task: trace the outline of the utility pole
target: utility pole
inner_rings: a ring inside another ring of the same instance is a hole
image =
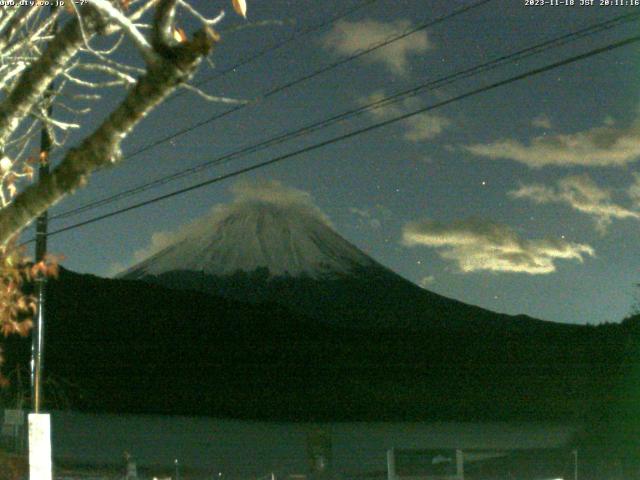
[[[45,307],[46,301],[46,275],[38,271],[35,280],[37,307],[36,319],[32,332],[31,373],[32,412],[28,416],[29,472],[29,480],[52,480],[50,415],[40,413],[42,402],[42,377],[44,346]],[[36,229],[36,250],[35,259],[36,263],[44,260],[47,252],[47,224],[48,216],[46,211],[37,218]],[[45,126],[42,126],[41,138],[39,176],[41,180],[50,174],[48,156],[51,146],[51,138]],[[48,90],[49,94],[54,86],[50,85]],[[47,110],[51,113],[50,105]]]
[[[46,275],[38,270],[35,280],[35,292],[37,303],[37,311],[32,333],[31,358],[31,394],[32,412],[28,416],[29,472],[29,480],[52,480],[52,459],[50,415],[40,413],[42,402],[42,375],[44,355],[44,339],[46,292]],[[45,180],[50,174],[49,154],[52,146],[52,139],[45,123],[45,118],[41,130],[38,177],[40,181]],[[36,229],[35,263],[45,260],[47,249],[48,212],[46,211],[37,218]],[[48,86],[44,96],[44,101],[49,102],[47,106],[47,117],[51,117],[54,86],[52,81]],[[58,25],[54,20],[51,31],[54,35]],[[52,5],[50,11],[52,15],[56,7]]]
[[[42,405],[42,372],[44,352],[44,339],[46,292],[46,275],[38,273],[35,282],[37,305],[37,314],[32,333],[31,370],[32,404],[33,413],[39,413]],[[44,261],[47,251],[48,212],[46,211],[37,218],[36,229],[35,263]],[[48,131],[44,125],[41,132],[40,153],[40,161],[38,173],[40,181],[50,175],[49,152],[51,148],[51,139]],[[49,107],[49,115],[51,112],[51,107]]]
[[[46,275],[38,272],[35,281],[35,292],[37,303],[37,313],[32,332],[31,359],[31,389],[32,409],[33,413],[39,413],[42,405],[42,373],[44,357],[44,338],[46,295]],[[52,139],[44,122],[41,128],[38,177],[40,182],[44,180],[50,175],[49,155],[52,145]],[[44,211],[36,220],[35,263],[44,261],[47,253],[48,215],[48,211]],[[51,102],[55,84],[51,82],[48,86],[44,97],[45,101]],[[52,102],[47,107],[47,117],[52,116]],[[57,21],[52,24],[52,33],[57,32]],[[54,13],[56,7],[51,4],[50,13]]]

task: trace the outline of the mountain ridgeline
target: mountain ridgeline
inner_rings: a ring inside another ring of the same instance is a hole
[[[604,416],[627,407],[635,401],[620,388],[634,372],[628,359],[638,340],[637,320],[599,326],[578,326],[494,313],[421,289],[376,262],[338,235],[323,216],[312,208],[252,199],[215,212],[211,219],[114,280],[65,271],[48,285],[46,372],[48,377],[73,386],[72,407],[93,411],[187,414],[259,419],[332,420],[581,420],[596,412]],[[28,342],[11,340],[7,357],[27,360]]]
[[[383,326],[375,327],[321,322],[277,304],[241,302],[191,290],[174,290],[140,281],[103,279],[62,270],[60,278],[49,283],[46,376],[57,384],[70,385],[71,407],[92,411],[209,415],[239,418],[315,420],[579,420],[595,409],[605,411],[616,396],[625,356],[635,337],[632,325],[575,326],[500,316],[483,328],[449,328],[444,324],[418,329]],[[29,343],[12,339],[7,357],[14,360],[17,347],[26,363]]]

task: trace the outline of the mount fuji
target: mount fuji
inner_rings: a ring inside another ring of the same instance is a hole
[[[141,280],[176,289],[196,290],[241,301],[280,304],[300,313],[327,322],[345,324],[352,327],[429,328],[437,327],[460,328],[499,326],[505,322],[523,324],[537,321],[524,316],[513,317],[494,313],[424,290],[381,265],[338,234],[326,216],[315,206],[304,192],[285,188],[274,182],[259,186],[241,185],[235,187],[236,199],[233,203],[217,207],[209,217],[187,228],[157,252],[118,276],[123,279]]]
[[[255,187],[237,185],[235,202],[217,207],[207,219],[190,225],[174,236],[156,236],[155,252],[114,280],[64,270],[47,286],[47,375],[78,386],[74,408],[95,411],[204,415],[259,419],[336,420],[578,420],[591,411],[598,415],[611,405],[635,404],[636,397],[616,389],[627,376],[627,358],[636,358],[632,347],[640,343],[640,320],[596,327],[564,324],[496,313],[423,290],[380,264],[336,233],[330,222],[305,194],[273,183]],[[28,365],[30,342],[18,339],[6,344],[7,357]]]
[[[222,276],[265,269],[271,278],[282,276],[320,278],[327,276],[349,274],[359,267],[376,267],[377,263],[341,237],[331,228],[326,219],[311,209],[280,202],[273,199],[256,199],[226,208],[218,209],[209,220],[208,229],[203,225],[189,236],[179,240],[125,273],[123,278],[140,278],[146,276],[157,276],[167,272],[182,270],[200,272],[205,274]]]

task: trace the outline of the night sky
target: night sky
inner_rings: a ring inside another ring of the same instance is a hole
[[[636,43],[482,93],[255,171],[95,223],[50,237],[49,250],[64,255],[66,268],[106,276],[131,265],[151,242],[207,213],[214,205],[231,201],[230,187],[237,181],[269,180],[310,194],[341,235],[402,276],[437,293],[496,311],[573,323],[619,321],[630,312],[639,276],[640,189],[639,50]],[[349,62],[138,154],[116,168],[93,175],[87,187],[51,209],[52,216],[368,103],[614,17],[640,11],[640,6],[577,6],[525,6],[525,0],[495,0]],[[271,89],[308,74],[400,32],[474,3],[469,0],[397,1],[379,0],[201,86],[208,94],[252,101]],[[504,66],[368,112],[301,138],[243,157],[85,213],[50,222],[51,231],[290,152],[638,34],[638,22],[633,21]],[[249,23],[233,14],[227,1],[195,1],[195,6],[211,17],[224,7],[230,11],[222,26],[223,41],[211,57],[215,65],[204,65],[195,81],[205,80],[262,50],[365,2],[249,0]],[[231,108],[236,105],[208,102],[187,91],[152,113],[124,143],[124,155]],[[106,114],[108,103],[94,112],[81,133],[86,133]],[[109,94],[115,102],[123,92]]]

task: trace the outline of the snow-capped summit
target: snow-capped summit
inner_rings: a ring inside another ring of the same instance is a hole
[[[318,278],[333,274],[347,274],[355,268],[374,266],[374,261],[335,232],[326,216],[312,203],[308,194],[297,190],[282,187],[277,181],[256,185],[240,184],[235,186],[236,200],[230,204],[216,207],[210,216],[185,229],[181,234],[175,236],[174,241],[147,259],[120,275],[129,279],[160,275],[172,271],[189,271],[218,276],[231,275],[238,272],[251,272],[261,269],[267,269],[270,276],[306,276]]]

